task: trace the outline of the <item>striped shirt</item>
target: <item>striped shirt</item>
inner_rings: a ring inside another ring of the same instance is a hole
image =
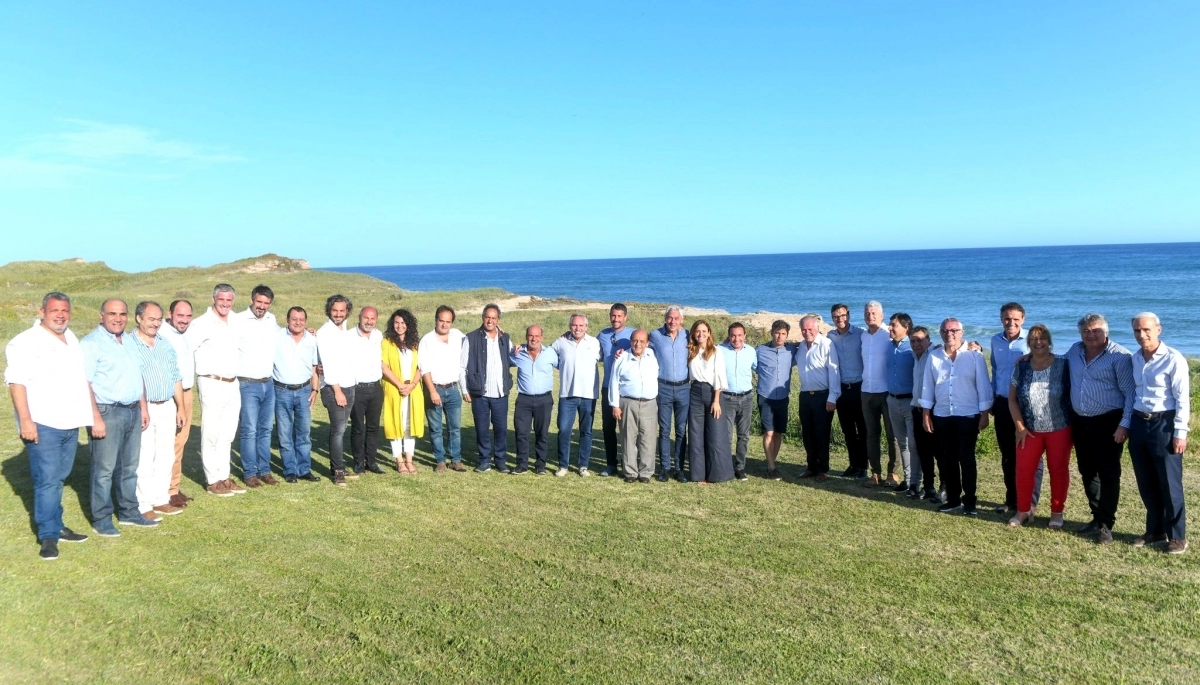
[[[1090,362],[1086,360],[1086,351],[1082,342],[1075,342],[1065,356],[1069,364],[1071,388],[1070,397],[1073,410],[1081,416],[1092,417],[1118,410],[1122,410],[1121,427],[1129,428],[1134,399],[1134,383],[1132,367],[1132,355],[1129,350],[1109,340],[1105,349]]]
[[[133,340],[135,348],[138,352],[147,401],[159,403],[173,398],[175,383],[181,381],[174,347],[160,335],[155,335],[153,348],[145,343],[136,332],[124,336]]]

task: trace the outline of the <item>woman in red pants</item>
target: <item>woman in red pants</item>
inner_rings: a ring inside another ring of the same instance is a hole
[[[1068,366],[1065,358],[1052,355],[1052,337],[1046,325],[1036,323],[1028,331],[1027,338],[1030,354],[1017,363],[1010,382],[1009,407],[1016,429],[1016,463],[1017,513],[1008,523],[1014,528],[1033,521],[1031,507],[1035,473],[1040,459],[1045,453],[1051,484],[1051,514],[1049,528],[1057,530],[1063,528],[1063,513],[1070,480],[1069,465],[1072,446],[1070,426],[1070,384]]]

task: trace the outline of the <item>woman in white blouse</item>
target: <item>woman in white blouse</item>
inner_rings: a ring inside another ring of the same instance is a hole
[[[688,445],[692,481],[702,483],[714,483],[732,480],[734,475],[727,420],[722,419],[720,392],[728,387],[722,350],[715,343],[710,326],[703,320],[697,320],[690,329],[688,349],[690,390]]]

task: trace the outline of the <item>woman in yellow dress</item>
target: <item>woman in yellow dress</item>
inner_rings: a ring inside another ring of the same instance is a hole
[[[416,470],[413,461],[416,438],[424,436],[425,424],[424,398],[418,369],[417,350],[419,335],[415,318],[407,309],[399,309],[392,313],[384,330],[384,340],[382,344],[382,367],[384,378],[383,424],[385,436],[390,442],[397,469],[402,474],[414,474]]]

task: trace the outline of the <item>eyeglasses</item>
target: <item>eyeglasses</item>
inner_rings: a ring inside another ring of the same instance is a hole
[[[954,329],[942,329],[942,334],[953,335],[958,335],[962,333],[964,329],[958,328]]]

